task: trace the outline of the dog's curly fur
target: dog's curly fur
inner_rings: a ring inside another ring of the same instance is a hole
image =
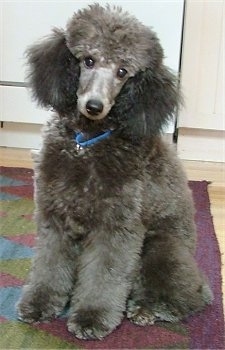
[[[209,287],[194,261],[196,239],[193,204],[185,175],[174,151],[162,141],[160,134],[163,126],[176,111],[180,102],[176,79],[163,63],[163,52],[155,33],[127,13],[118,8],[104,8],[96,4],[74,14],[65,31],[55,29],[51,36],[29,48],[28,59],[30,67],[29,78],[34,97],[42,106],[53,108],[56,112],[45,129],[43,145],[35,165],[35,182],[36,218],[38,230],[37,249],[29,279],[18,305],[19,318],[27,322],[46,321],[58,315],[70,299],[70,309],[68,329],[80,339],[100,339],[108,334],[119,325],[125,313],[130,320],[139,325],[151,324],[158,320],[175,322],[195,311],[200,310],[213,299]],[[111,136],[82,151],[77,150],[73,133],[81,131],[87,139],[107,129],[113,130]],[[86,108],[90,98],[97,100],[97,106]]]

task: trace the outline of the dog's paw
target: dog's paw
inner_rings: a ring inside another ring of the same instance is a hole
[[[159,321],[163,321],[170,322],[174,323],[179,321],[181,317],[178,311],[179,310],[174,309],[172,305],[169,307],[170,306],[164,303],[154,303],[150,309],[144,306],[134,302],[133,300],[129,300],[128,302],[127,313],[127,318],[133,323],[141,326],[152,325],[156,322]]]
[[[67,325],[69,332],[73,333],[78,339],[82,339],[86,340],[95,339],[101,340],[110,333],[111,333],[114,328],[106,325],[105,323],[106,319],[104,315],[106,313],[103,311],[91,309],[86,310],[84,309],[80,309],[70,316]]]
[[[157,319],[156,319],[155,315],[150,312],[144,308],[140,306],[137,305],[129,308],[128,307],[127,314],[127,318],[133,323],[137,325],[144,326],[149,325],[153,325]]]
[[[18,319],[26,323],[30,323],[47,322],[59,315],[62,310],[64,305],[58,302],[52,300],[49,293],[44,293],[44,291],[39,289],[32,289],[27,286],[24,288],[24,292],[16,307],[17,311]]]
[[[23,322],[28,323],[32,323],[47,322],[51,320],[51,319],[55,317],[55,315],[54,311],[50,312],[42,309],[43,308],[37,307],[26,302],[22,301],[17,304],[17,311],[18,319]]]

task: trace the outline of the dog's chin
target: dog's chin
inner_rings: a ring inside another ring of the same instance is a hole
[[[112,128],[112,125],[110,125],[107,115],[103,117],[98,119],[96,117],[95,119],[87,117],[87,116],[81,113],[80,112],[77,125],[80,130],[81,131],[91,133],[97,133],[97,132],[106,130]]]
[[[97,116],[99,115],[94,116],[80,112],[79,115],[79,120],[81,120],[83,122],[90,124],[102,124],[106,118],[108,116],[104,115],[101,115]]]

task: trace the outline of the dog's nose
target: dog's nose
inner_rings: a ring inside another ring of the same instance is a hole
[[[92,99],[93,100],[89,100],[86,105],[86,109],[89,114],[93,116],[97,116],[98,115],[103,111],[103,107],[104,107],[101,101]]]

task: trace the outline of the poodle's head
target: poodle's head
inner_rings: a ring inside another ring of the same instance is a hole
[[[156,134],[161,130],[162,126],[174,112],[178,104],[179,99],[177,91],[177,85],[174,77],[163,64],[163,51],[155,33],[132,16],[117,7],[108,7],[104,8],[96,4],[77,12],[68,23],[66,30],[54,30],[51,36],[31,47],[28,51],[28,58],[30,66],[29,80],[36,99],[44,106],[53,108],[75,128],[94,129],[104,129],[108,128],[121,130],[125,135],[139,136]]]

